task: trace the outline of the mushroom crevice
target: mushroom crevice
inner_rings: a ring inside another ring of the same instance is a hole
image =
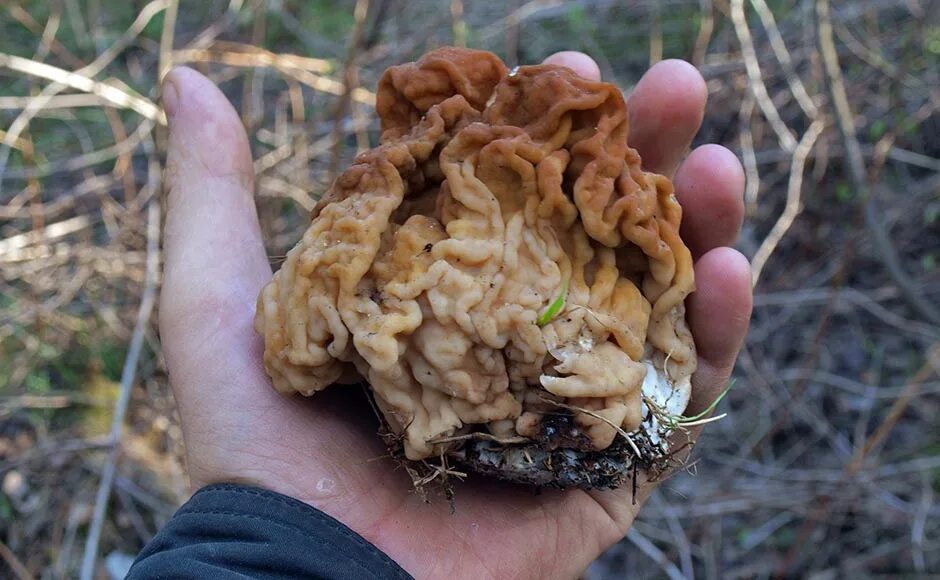
[[[684,300],[694,288],[692,255],[679,236],[681,211],[668,178],[642,170],[638,152],[628,146],[628,118],[625,100],[615,85],[585,80],[567,68],[545,65],[508,68],[488,52],[445,48],[427,54],[420,61],[390,68],[379,83],[376,109],[382,124],[381,145],[362,154],[336,180],[314,210],[310,226],[259,297],[255,328],[264,337],[266,369],[277,391],[310,395],[331,385],[366,380],[389,427],[400,436],[408,460],[427,459],[461,446],[460,435],[483,432],[490,439],[530,440],[544,447],[599,451],[609,448],[621,432],[635,432],[650,415],[650,401],[676,415],[684,411],[696,362],[694,342],[685,320]],[[570,414],[564,435],[553,437],[559,413]]]

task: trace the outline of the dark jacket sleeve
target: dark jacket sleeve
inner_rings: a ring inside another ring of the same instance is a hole
[[[289,578],[342,579],[407,579],[411,577],[386,555],[346,526],[322,512],[293,498],[260,488],[220,483],[202,488],[180,509],[139,554],[127,577],[131,580],[185,578],[229,579],[236,578],[284,579]]]

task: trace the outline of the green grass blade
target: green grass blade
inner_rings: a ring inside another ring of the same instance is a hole
[[[697,415],[690,417],[681,417],[678,423],[687,423],[697,421],[703,418],[713,411],[731,389],[734,383],[733,379],[726,388],[707,408]]]
[[[565,304],[568,288],[568,281],[566,280],[563,284],[559,296],[554,300],[537,320],[537,323],[540,327],[545,325],[552,321],[563,309]]]

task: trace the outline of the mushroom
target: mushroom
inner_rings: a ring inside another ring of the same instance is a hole
[[[667,435],[685,408],[696,363],[695,345],[685,318],[684,300],[694,289],[692,258],[679,233],[682,212],[668,178],[642,170],[639,154],[629,146],[626,101],[615,85],[583,79],[569,69],[552,65],[508,68],[491,52],[441,47],[413,63],[389,68],[379,83],[376,108],[383,129],[380,146],[359,155],[314,208],[311,224],[259,297],[255,327],[264,338],[264,364],[278,392],[310,395],[337,383],[364,380],[387,425],[410,462],[449,456],[475,470],[514,480],[554,486],[609,487],[621,484],[634,464],[668,455]]]

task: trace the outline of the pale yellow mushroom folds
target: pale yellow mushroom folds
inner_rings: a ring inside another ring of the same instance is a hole
[[[356,157],[314,209],[311,224],[259,298],[255,328],[264,338],[264,363],[277,391],[309,395],[355,376],[364,379],[390,428],[401,436],[407,458],[420,461],[461,446],[461,441],[434,442],[474,431],[516,441],[525,438],[547,445],[545,418],[562,412],[571,414],[572,431],[557,445],[598,452],[642,425],[650,400],[678,415],[684,410],[696,362],[695,345],[685,320],[684,300],[694,288],[692,258],[679,235],[681,211],[668,178],[642,170],[638,153],[628,146],[628,114],[623,96],[615,85],[583,79],[568,69],[550,65],[507,68],[494,54],[443,47],[412,63],[388,69],[378,87],[377,110],[382,126],[381,145]]]

